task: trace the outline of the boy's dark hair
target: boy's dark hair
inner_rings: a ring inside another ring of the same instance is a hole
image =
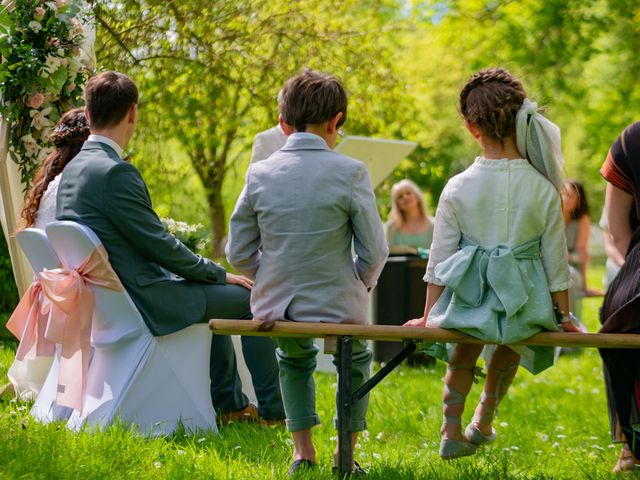
[[[90,122],[91,129],[109,127],[118,124],[125,116],[133,105],[138,103],[138,90],[134,82],[127,76],[119,72],[106,71],[90,79],[85,86],[84,99]]]
[[[347,95],[340,81],[334,76],[307,69],[302,73],[287,80],[282,91],[281,113],[286,124],[294,127],[296,131],[304,132],[308,124],[320,124],[329,120],[342,111],[343,115],[336,126],[340,127],[345,122],[347,114]]]
[[[516,116],[527,95],[521,82],[507,70],[502,68],[489,68],[473,74],[461,91],[459,108],[465,120],[476,125],[484,134],[493,139],[503,142],[507,137],[515,135]]]

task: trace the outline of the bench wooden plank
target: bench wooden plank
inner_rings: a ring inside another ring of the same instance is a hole
[[[321,338],[330,337],[351,336],[357,339],[364,339],[388,341],[396,341],[415,340],[427,342],[438,342],[483,344],[488,343],[456,331],[437,328],[412,328],[399,326],[377,325],[359,325],[280,321],[276,322],[272,330],[266,332],[260,329],[265,327],[261,322],[249,320],[212,319],[209,323],[211,329],[215,334],[232,335]],[[542,332],[513,345],[579,347],[610,348],[640,348],[640,335],[632,334],[575,333],[555,332]]]

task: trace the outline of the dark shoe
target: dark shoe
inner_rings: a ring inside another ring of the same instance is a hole
[[[240,410],[232,412],[224,413],[218,415],[218,423],[221,425],[226,425],[230,423],[237,422],[246,422],[253,423],[258,422],[259,418],[258,410],[256,406],[250,403],[247,406]]]
[[[287,473],[287,476],[291,477],[299,471],[302,470],[302,471],[312,469],[314,468],[316,464],[310,460],[306,459],[298,459],[293,462]]]
[[[354,461],[354,467],[350,475],[352,477],[362,477],[367,475],[367,472],[359,465],[357,461]],[[332,469],[332,473],[336,475],[338,474],[338,467],[333,465]]]

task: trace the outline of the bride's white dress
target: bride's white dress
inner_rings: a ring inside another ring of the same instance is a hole
[[[9,369],[7,375],[14,388],[16,395],[20,400],[29,401],[34,400],[38,395],[44,383],[53,361],[53,357],[40,357],[32,359],[15,360]],[[49,184],[41,199],[33,227],[44,230],[45,226],[55,220],[56,208],[56,197],[60,180],[60,175],[57,175]]]

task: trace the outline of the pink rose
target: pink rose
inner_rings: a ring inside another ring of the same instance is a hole
[[[34,12],[34,18],[36,21],[40,21],[44,18],[46,10],[42,7],[37,7]]]
[[[39,92],[30,97],[29,102],[28,102],[30,107],[34,109],[39,109],[42,105],[45,99],[44,95]]]
[[[59,8],[61,8],[67,5],[67,0],[56,0],[56,6]]]
[[[71,21],[73,25],[72,34],[76,35],[81,34],[82,34],[84,30],[82,24],[76,18],[72,18]]]
[[[52,47],[58,47],[60,42],[60,40],[56,37],[51,37],[47,42],[47,46],[51,48]]]
[[[76,88],[76,84],[74,83],[70,83],[67,85],[67,89],[69,93],[73,92]]]

